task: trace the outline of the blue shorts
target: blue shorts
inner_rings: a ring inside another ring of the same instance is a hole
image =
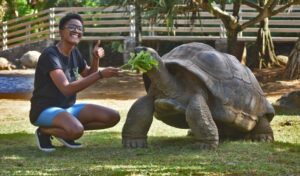
[[[66,109],[58,107],[52,107],[48,108],[41,112],[41,113],[38,118],[34,124],[36,126],[44,126],[48,127],[52,126],[53,119],[61,112],[67,112],[71,114],[72,114],[73,117],[78,118],[80,111],[84,108],[86,104],[84,103],[78,103],[80,104],[75,104],[72,106]]]

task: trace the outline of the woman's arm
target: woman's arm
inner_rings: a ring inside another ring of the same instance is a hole
[[[81,76],[84,77],[85,77],[97,71],[98,71],[99,66],[99,62],[100,58],[104,57],[105,53],[103,48],[98,46],[100,45],[100,40],[99,39],[94,46],[92,54],[92,58],[91,67],[87,66],[86,67],[81,73]]]
[[[69,96],[74,94],[88,87],[94,83],[98,80],[103,78],[107,78],[111,77],[116,76],[118,75],[118,71],[119,69],[111,67],[108,67],[100,71],[92,73],[89,75],[80,79],[70,83],[66,77],[64,73],[61,69],[56,69],[50,72],[50,76],[56,86],[65,96]]]

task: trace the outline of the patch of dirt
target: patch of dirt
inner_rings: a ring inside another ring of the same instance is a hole
[[[266,96],[271,100],[275,100],[279,98],[283,95],[292,91],[300,90],[300,80],[287,80],[283,78],[284,70],[284,68],[270,68],[272,69],[267,68],[269,69],[254,70],[253,72],[260,84]]]
[[[135,99],[140,97],[146,94],[141,74],[140,74],[121,73],[119,77],[115,77],[107,79],[103,79],[98,81],[94,84],[88,88],[82,91],[78,94],[78,98],[100,99],[123,99],[121,100],[130,99]]]

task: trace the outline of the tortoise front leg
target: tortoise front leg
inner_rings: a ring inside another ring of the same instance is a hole
[[[256,125],[252,131],[247,134],[245,138],[254,141],[268,142],[272,142],[274,141],[274,137],[272,128],[271,128],[269,120],[268,121],[267,117],[261,117]]]
[[[131,107],[127,115],[127,118],[122,130],[122,141],[123,147],[128,148],[140,148],[147,147],[147,134],[152,123],[153,119],[154,108],[153,97],[148,95],[147,95],[138,99]]]
[[[206,99],[200,94],[192,97],[187,107],[186,114],[186,118],[187,122],[193,133],[193,134],[197,141],[197,146],[199,146],[201,150],[202,149],[215,149],[218,145],[219,141],[218,130],[216,125],[213,119],[209,108],[206,102]]]

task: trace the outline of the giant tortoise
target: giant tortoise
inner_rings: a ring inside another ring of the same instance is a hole
[[[147,147],[147,134],[151,125],[154,116],[159,120],[171,126],[186,129],[190,129],[196,140],[195,144],[201,149],[213,149],[217,147],[220,139],[250,139],[260,141],[274,141],[273,132],[270,126],[270,122],[275,114],[273,107],[266,99],[262,90],[252,72],[245,66],[241,64],[234,56],[220,52],[205,43],[191,43],[180,45],[161,57],[158,54],[154,49],[143,47],[135,48],[138,50],[147,50],[159,63],[159,67],[146,72],[146,75],[151,81],[146,95],[138,99],[132,106],[127,114],[127,118],[122,131],[122,142],[124,147],[131,148]]]
[[[9,61],[5,58],[1,57],[0,58],[0,70],[13,70],[11,69],[16,68],[15,65],[14,65]]]

